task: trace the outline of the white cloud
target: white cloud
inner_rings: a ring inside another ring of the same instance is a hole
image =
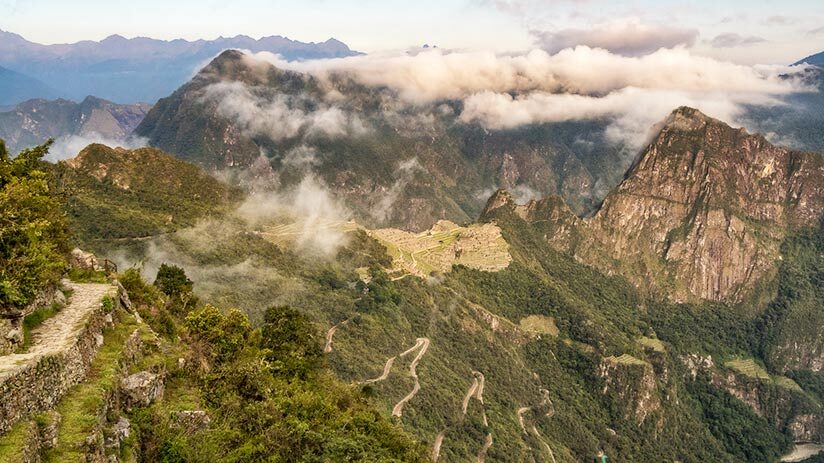
[[[537,38],[537,45],[551,53],[581,45],[608,50],[619,55],[632,56],[638,56],[648,54],[663,48],[673,48],[679,46],[692,46],[699,34],[697,30],[644,24],[637,19],[625,19],[597,25],[589,29],[566,29],[555,31],[534,31],[533,35]]]
[[[575,120],[607,119],[611,121],[605,133],[607,139],[614,143],[624,144],[633,149],[639,149],[646,143],[655,124],[665,118],[674,109],[680,106],[697,107],[712,117],[734,123],[742,113],[740,104],[780,104],[778,100],[758,94],[749,93],[723,94],[713,92],[649,89],[629,87],[609,93],[602,97],[595,96],[538,92],[516,97],[507,94],[487,92],[474,95],[466,100],[461,119],[465,122],[476,122],[493,129],[504,129],[537,122],[557,122]]]
[[[395,171],[396,180],[393,184],[386,192],[382,194],[379,201],[371,208],[370,213],[378,222],[387,222],[390,217],[394,204],[408,184],[413,180],[415,175],[419,172],[423,172],[424,170],[417,158],[410,158],[400,163]]]
[[[371,55],[329,60],[287,63],[272,54],[258,53],[254,58],[272,63],[279,67],[314,75],[325,88],[347,78],[363,85],[386,90],[384,110],[391,113],[407,106],[423,108],[433,114],[434,104],[449,100],[463,102],[459,120],[465,123],[477,123],[488,129],[505,129],[535,123],[601,119],[610,123],[605,135],[610,141],[638,149],[648,139],[650,128],[679,106],[693,106],[712,116],[736,125],[744,104],[769,105],[779,104],[779,96],[807,90],[793,74],[803,71],[801,67],[745,66],[696,55],[683,48],[663,49],[638,57],[623,56],[601,49],[579,46],[552,54],[540,49],[517,55],[499,55],[481,52],[453,52],[446,50],[429,50],[410,55]],[[243,94],[243,110],[234,110],[235,103],[227,104],[231,112],[250,114],[249,125],[264,125],[262,132],[289,129],[289,121],[282,121],[283,104],[254,102],[252,112],[245,109],[250,96]],[[350,124],[342,114],[333,112],[323,118],[297,113],[298,126],[307,118],[327,131]],[[408,117],[421,116],[414,112]]]
[[[735,33],[724,33],[718,35],[709,41],[710,45],[716,48],[728,48],[748,46],[754,45],[760,43],[766,42],[766,39],[756,36],[745,36]]]
[[[356,115],[350,114],[335,106],[322,106],[309,111],[300,108],[298,96],[283,94],[256,95],[254,87],[250,87],[240,82],[218,82],[205,88],[202,100],[217,102],[217,111],[221,116],[231,119],[249,136],[267,136],[274,140],[278,140],[296,137],[300,135],[309,135],[322,134],[333,137],[351,134],[363,134],[367,129],[362,120]]]
[[[295,234],[293,238],[298,249],[326,256],[333,256],[346,242],[346,235],[342,230],[328,224],[347,221],[351,215],[347,208],[340,202],[324,183],[311,174],[306,174],[298,185],[280,192],[255,192],[249,195],[237,210],[238,216],[253,225],[264,224],[277,219],[295,224]]]
[[[614,54],[606,50],[581,46],[552,55],[542,50],[534,50],[525,54],[503,56],[488,52],[446,52],[442,50],[431,50],[412,56],[376,56],[370,55],[320,61],[285,62],[270,54],[262,53],[254,55],[279,67],[314,74],[322,79],[332,74],[344,74],[367,86],[386,87],[396,90],[400,98],[409,103],[422,104],[448,99],[462,99],[477,93],[489,91],[500,93],[524,93],[539,91],[555,93],[602,94],[628,87],[690,91],[751,92],[775,94],[790,93],[796,89],[793,82],[779,77],[781,69],[744,66],[695,55],[684,49],[663,49],[643,57],[627,57]]]
[[[85,135],[73,135],[61,137],[56,139],[45,159],[52,162],[73,158],[81,151],[89,145],[95,143],[103,144],[112,147],[122,147],[128,149],[132,149],[147,146],[148,139],[137,137],[131,137],[125,140],[117,140],[94,133],[90,133]]]

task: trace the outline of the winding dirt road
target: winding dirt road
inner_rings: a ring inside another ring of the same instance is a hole
[[[400,418],[402,415],[404,405],[413,398],[414,398],[420,389],[420,384],[416,370],[418,363],[426,352],[430,344],[430,340],[427,338],[417,338],[415,346],[400,354],[400,357],[404,357],[420,347],[420,349],[417,355],[410,365],[409,373],[415,380],[413,390],[397,403],[393,408],[392,415]]]
[[[432,461],[437,462],[439,458],[440,454],[440,450],[445,436],[446,430],[443,430],[437,435],[433,446],[432,455]]]
[[[531,432],[538,441],[542,443],[548,452],[551,458],[553,463],[557,463],[552,450],[549,445],[543,437],[538,430],[536,425],[533,423],[530,430]],[[517,410],[517,413],[520,426],[524,434],[529,434],[525,425],[524,418],[524,414],[532,409],[532,407],[522,407]]]
[[[388,359],[384,366],[382,374],[376,378],[364,381],[362,384],[369,384],[385,380],[389,374],[396,357],[393,356]]]
[[[333,337],[335,333],[338,328],[347,324],[351,319],[351,318],[332,326],[327,332],[326,335],[326,340],[324,348],[324,353],[328,353],[332,352],[332,345]]]
[[[485,459],[487,453],[489,448],[493,445],[493,437],[491,433],[486,435],[484,444],[477,457],[477,463],[484,463]]]

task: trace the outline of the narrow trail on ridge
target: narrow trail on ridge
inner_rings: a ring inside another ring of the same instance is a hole
[[[410,365],[409,373],[415,380],[413,390],[397,403],[393,408],[392,415],[400,418],[402,415],[404,405],[414,397],[421,388],[416,369],[419,362],[428,349],[430,342],[429,338],[417,338],[415,346],[398,355],[402,358],[420,347],[420,350],[415,358]]]

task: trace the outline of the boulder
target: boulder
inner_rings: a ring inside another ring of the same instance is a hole
[[[124,405],[128,411],[135,407],[146,407],[162,396],[164,391],[164,381],[162,375],[148,371],[142,371],[122,379],[120,383]]]
[[[122,307],[128,311],[128,312],[132,312],[132,304],[130,300],[129,296],[126,290],[119,281],[116,283],[118,290],[119,299]]]
[[[103,270],[94,254],[83,251],[78,248],[76,248],[70,252],[70,263],[72,267],[90,270],[99,271]]]
[[[105,447],[108,449],[119,449],[123,442],[129,437],[131,429],[131,423],[126,417],[120,416],[117,422],[112,425],[106,434],[105,441]]]
[[[65,295],[60,289],[56,289],[54,293],[53,299],[55,303],[61,306],[65,306],[67,303],[67,299]]]
[[[10,342],[15,344],[19,344],[23,342],[23,332],[19,329],[11,329],[6,335],[6,339]]]

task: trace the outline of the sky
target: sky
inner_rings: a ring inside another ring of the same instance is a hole
[[[609,48],[614,45],[622,54],[642,54],[659,45],[688,47],[693,53],[745,64],[776,64],[789,63],[824,49],[824,0],[788,0],[780,2],[761,0],[696,0],[692,1],[638,0],[621,2],[600,0],[418,0],[413,2],[390,0],[241,0],[141,0],[0,0],[0,29],[16,33],[32,41],[48,44],[102,39],[115,33],[127,37],[144,36],[162,39],[205,39],[242,34],[252,36],[283,35],[300,41],[323,41],[331,37],[341,40],[354,49],[370,53],[386,50],[397,50],[429,44],[451,49],[510,52],[541,48],[553,50],[581,43]]]

